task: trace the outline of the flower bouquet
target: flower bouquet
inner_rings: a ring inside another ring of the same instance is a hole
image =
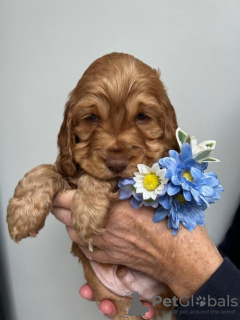
[[[198,144],[195,138],[188,135],[179,128],[175,132],[180,149],[180,153],[174,150],[169,150],[169,157],[165,157],[158,160],[151,168],[143,164],[138,164],[138,172],[134,172],[134,177],[121,179],[118,184],[120,189],[119,194],[119,199],[126,199],[131,198],[130,203],[132,207],[139,208],[142,206],[150,206],[157,209],[156,210],[152,220],[157,223],[167,218],[168,228],[172,229],[173,235],[178,233],[180,223],[191,232],[195,228],[197,224],[204,226],[204,210],[217,200],[220,199],[219,193],[224,191],[215,173],[211,172],[205,173],[209,162],[216,162],[220,161],[209,156],[215,148],[216,142],[212,140],[205,141]]]

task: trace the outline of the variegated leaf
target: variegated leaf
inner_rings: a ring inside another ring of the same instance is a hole
[[[201,161],[204,162],[219,162],[221,161],[215,158],[209,157]]]
[[[211,155],[212,150],[208,150],[210,149],[206,150],[205,150],[201,152],[195,157],[194,157],[196,161],[196,162],[200,162],[204,160],[209,157],[210,153]]]
[[[208,141],[204,141],[199,144],[204,145],[212,150],[214,150],[216,145],[216,141],[214,140],[206,140]]]
[[[188,135],[181,129],[178,127],[176,131],[176,136],[178,143],[181,149],[182,144],[183,144],[185,139]]]

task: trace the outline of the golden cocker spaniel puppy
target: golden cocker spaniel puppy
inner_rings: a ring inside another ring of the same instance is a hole
[[[167,155],[170,149],[178,149],[175,133],[177,126],[175,113],[162,82],[159,78],[159,72],[130,55],[121,53],[113,53],[104,56],[93,62],[83,75],[71,93],[65,107],[64,118],[58,137],[59,153],[55,165],[41,165],[29,171],[19,183],[9,203],[7,215],[7,220],[11,237],[17,242],[28,236],[35,236],[44,225],[46,217],[51,209],[54,196],[63,190],[70,189],[77,189],[72,204],[72,221],[79,237],[89,242],[91,250],[92,236],[104,232],[108,221],[108,214],[111,203],[118,199],[117,183],[120,178],[131,177],[139,164],[145,164],[150,166],[160,158]],[[96,300],[111,299],[116,303],[120,318],[122,311],[122,303],[119,297],[104,286],[95,274],[89,261],[82,253],[77,245],[73,244],[72,251],[82,262],[86,279],[92,288]],[[171,295],[171,291],[166,289],[165,295]],[[129,319],[143,319],[140,317],[129,317]]]

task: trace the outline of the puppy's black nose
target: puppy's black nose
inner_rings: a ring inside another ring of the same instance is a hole
[[[110,171],[117,173],[117,172],[121,172],[125,170],[129,162],[129,160],[125,159],[113,159],[109,158],[111,159],[106,159],[106,165]]]

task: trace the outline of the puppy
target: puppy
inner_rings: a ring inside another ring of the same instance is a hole
[[[55,165],[41,165],[29,171],[19,183],[15,190],[14,196],[10,200],[7,212],[7,219],[10,236],[17,242],[26,237],[30,236],[34,237],[44,225],[46,217],[52,207],[53,198],[60,192],[67,189],[77,189],[72,204],[72,220],[79,238],[88,242],[90,251],[93,236],[104,232],[108,221],[108,214],[111,204],[118,199],[117,183],[120,178],[131,177],[137,168],[137,164],[145,164],[150,166],[160,158],[166,156],[170,149],[178,149],[175,133],[177,126],[175,113],[162,83],[159,78],[159,72],[130,55],[121,53],[113,53],[104,56],[93,62],[83,75],[70,95],[65,108],[64,117],[58,137],[59,153]],[[93,271],[98,269],[95,264],[90,264],[77,245],[73,244],[72,251],[82,263],[87,281],[94,291],[94,296],[97,301],[104,299],[112,299],[116,305],[119,315],[116,319],[120,319],[123,314],[121,297],[110,291],[99,279]],[[166,287],[160,296],[172,296],[171,290]],[[104,269],[112,268],[117,266],[104,265]],[[124,272],[124,267],[118,267],[120,273]],[[129,319],[143,319],[140,317],[129,317]],[[164,306],[159,306],[160,312]]]

